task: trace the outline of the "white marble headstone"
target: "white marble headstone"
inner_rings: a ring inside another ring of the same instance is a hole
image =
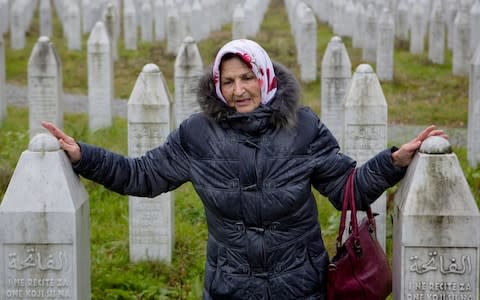
[[[376,60],[376,69],[379,80],[384,81],[389,81],[393,80],[394,70],[394,45],[395,39],[394,26],[394,22],[392,14],[386,7],[380,15],[378,21]]]
[[[31,138],[37,134],[46,131],[40,124],[41,121],[48,121],[53,122],[58,128],[63,128],[63,79],[61,62],[55,49],[48,37],[40,37],[34,47],[28,62],[28,91],[29,113],[29,133]]]
[[[351,85],[346,97],[345,108],[345,123],[344,132],[345,136],[344,153],[357,161],[358,165],[362,165],[369,159],[386,148],[387,144],[387,135],[388,113],[387,104],[379,81],[371,66],[366,64],[361,64],[357,68],[353,76]],[[386,194],[384,193],[371,206],[373,212],[380,213],[376,219],[377,223],[377,236],[379,241],[385,249],[386,237]]]
[[[455,75],[468,75],[470,63],[471,56],[470,41],[470,16],[468,6],[462,4],[459,9],[455,19],[454,25],[454,29],[452,57],[452,73]]]
[[[88,42],[88,55],[87,59],[88,67],[88,94],[89,128],[92,130],[111,127],[112,123],[112,112],[113,90],[113,62],[111,54],[110,41],[106,28],[103,22],[97,22],[91,32]]]
[[[194,39],[190,37],[186,37],[179,49],[175,62],[174,70],[175,100],[175,121],[177,127],[184,120],[194,113],[200,111],[199,105],[197,101],[197,90],[199,81],[204,72],[202,59],[199,51]]]
[[[133,0],[124,0],[124,7],[123,11],[124,17],[124,45],[125,49],[130,50],[137,50],[137,21],[136,12]]]
[[[461,168],[457,157],[446,139],[434,136],[426,139],[410,165],[404,178],[395,194],[393,224],[393,299],[399,300],[422,299],[480,299],[480,213]]]
[[[142,1],[141,12],[140,24],[141,26],[141,37],[143,42],[152,42],[153,40],[153,16],[152,11],[153,13],[152,7],[150,1],[144,1],[143,3]]]
[[[46,36],[51,37],[53,32],[52,25],[52,9],[50,0],[40,0],[40,36]]]
[[[7,115],[7,100],[5,90],[6,86],[5,57],[5,48],[4,43],[3,34],[0,33],[0,125],[6,117]]]
[[[429,43],[428,56],[431,61],[436,64],[443,64],[445,59],[445,27],[444,16],[441,5],[438,4],[434,4],[430,15],[429,24]]]
[[[478,47],[471,62],[470,68],[469,85],[469,95],[468,118],[468,123],[467,154],[469,165],[473,168],[480,164],[480,47]]]
[[[128,103],[128,152],[130,157],[137,157],[164,143],[171,129],[169,95],[165,80],[158,67],[153,64],[146,64],[136,82]],[[172,194],[168,192],[152,198],[129,197],[130,260],[134,262],[143,261],[154,261],[163,260],[171,263],[174,240],[174,223],[173,200]]]
[[[87,300],[91,299],[89,212],[88,195],[78,177],[73,171],[69,160],[56,139],[48,133],[42,133],[35,136],[31,141],[28,148],[21,155],[0,207],[0,299],[58,299]]]
[[[336,36],[329,41],[322,60],[321,77],[321,120],[330,130],[337,140],[343,150],[344,132],[344,115],[345,97],[349,89],[352,75],[351,62],[345,46],[341,38]]]

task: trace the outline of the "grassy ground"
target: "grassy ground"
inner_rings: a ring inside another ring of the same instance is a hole
[[[173,264],[151,263],[133,264],[129,262],[128,249],[128,198],[113,193],[94,183],[82,179],[89,192],[91,201],[91,231],[92,287],[93,299],[199,299],[201,294],[206,235],[206,228],[202,205],[188,183],[176,191],[175,213],[176,241]],[[451,75],[451,55],[447,53],[447,63],[442,66],[436,66],[428,62],[425,56],[411,56],[405,44],[399,43],[395,55],[395,81],[382,84],[389,107],[389,118],[391,123],[418,124],[434,123],[442,127],[465,126],[467,118],[467,101],[468,79]],[[174,57],[165,54],[166,43],[139,44],[139,50],[134,52],[125,51],[120,41],[120,57],[115,66],[115,97],[128,98],[138,75],[144,65],[153,62],[159,66],[168,82],[169,87],[173,91],[173,67]],[[299,74],[295,56],[295,49],[282,0],[272,0],[260,32],[255,39],[261,43],[274,59],[281,62]],[[28,112],[24,109],[9,107],[8,116],[0,130],[0,195],[2,197],[19,156],[28,145]],[[65,130],[77,139],[102,146],[123,154],[127,153],[126,122],[122,119],[115,119],[112,128],[92,133],[88,131],[88,122],[85,115],[65,114]],[[68,52],[58,22],[52,39],[63,64],[64,87],[67,92],[86,94],[86,35],[84,39],[84,50],[80,52]],[[33,46],[38,36],[37,26],[33,26],[28,32],[27,47],[22,51],[10,50],[8,36],[6,37],[7,77],[9,83],[27,85],[27,63]],[[319,213],[327,247],[333,254],[334,239],[338,222],[338,214],[325,199],[317,194]],[[210,38],[197,44],[206,66],[211,63],[218,48],[231,38],[230,26],[225,26],[222,30],[211,34]],[[480,204],[480,170],[466,167],[465,149],[455,149],[472,189]],[[303,84],[303,102],[313,107],[316,112],[320,113],[320,79],[310,84]],[[327,26],[320,24],[318,28],[318,67],[332,33]],[[361,50],[351,48],[350,39],[344,39],[354,68],[361,63]],[[391,228],[388,227],[388,252],[391,257]],[[395,188],[389,191],[390,200]]]

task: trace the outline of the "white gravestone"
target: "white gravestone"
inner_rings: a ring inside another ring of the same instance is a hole
[[[470,47],[470,16],[468,6],[462,3],[455,19],[454,25],[454,29],[452,57],[452,73],[459,76],[468,75],[470,63],[471,56]]]
[[[181,7],[180,10],[180,20],[182,36],[180,37],[182,41],[187,36],[191,36],[192,16],[192,9],[190,3],[186,0]]]
[[[110,40],[110,49],[113,61],[114,60],[115,62],[118,58],[118,41],[119,29],[117,29],[117,20],[119,17],[117,14],[117,10],[113,2],[109,2],[104,13],[103,20],[106,29],[107,35]]]
[[[373,4],[369,4],[368,8],[367,6],[365,25],[365,31],[363,37],[364,41],[362,43],[363,47],[362,48],[362,58],[365,62],[376,63],[377,49],[378,24],[375,8],[374,10]]]
[[[417,1],[413,5],[412,19],[410,26],[410,53],[415,54],[422,54],[425,48],[424,43],[425,36],[426,32],[426,24],[427,24],[425,15],[423,9],[422,3]]]
[[[190,37],[186,37],[180,48],[176,58],[174,69],[175,101],[175,122],[177,127],[184,120],[194,113],[200,111],[196,96],[197,92],[198,83],[204,72],[203,67],[203,63],[197,46],[194,39]]]
[[[396,16],[395,27],[395,29],[396,37],[401,40],[405,41],[409,40],[409,32],[410,28],[409,23],[409,8],[407,2],[407,0],[399,0],[398,4],[395,16]]]
[[[6,118],[7,114],[7,101],[5,89],[6,87],[6,82],[5,61],[5,51],[3,35],[4,34],[0,33],[0,124],[2,124],[3,120]]]
[[[394,68],[394,42],[395,38],[394,29],[394,22],[393,17],[389,9],[385,8],[380,15],[378,23],[376,61],[377,75],[380,81],[389,81],[393,80]]]
[[[476,0],[472,7],[470,11],[470,41],[471,53],[474,53],[476,49],[480,46],[480,0]]]
[[[298,32],[299,36],[297,43],[298,43],[297,49],[299,49],[300,78],[302,82],[308,82],[315,81],[317,77],[317,23],[313,11],[303,3],[300,3],[297,7],[297,19],[300,23]]]
[[[473,168],[477,166],[480,162],[480,47],[477,47],[477,50],[471,62],[469,81],[469,96],[468,119],[468,124],[467,153],[469,165]]]
[[[435,3],[430,15],[429,30],[429,43],[428,56],[431,61],[436,64],[443,64],[445,59],[445,29],[444,16],[441,5]]]
[[[191,27],[190,28],[192,37],[197,41],[204,39],[206,36],[204,28],[204,12],[202,11],[202,7],[200,1],[198,0],[194,0],[192,7]]]
[[[167,16],[167,53],[171,55],[176,55],[176,54],[181,43],[182,36],[180,20],[179,19],[179,15],[176,8],[174,7],[168,7]]]
[[[158,67],[153,64],[146,64],[136,82],[128,103],[128,152],[130,157],[137,157],[158,146],[165,142],[166,138],[170,131],[170,119],[169,96],[165,80]],[[174,223],[173,198],[171,193],[167,192],[154,198],[129,197],[130,260],[134,262],[143,261],[155,261],[162,260],[171,263],[174,240]]]
[[[445,13],[445,18],[447,26],[447,44],[449,50],[453,49],[454,26],[455,17],[456,17],[458,9],[458,0],[444,0],[445,2],[444,7],[446,12]]]
[[[352,69],[351,62],[344,44],[341,37],[333,36],[328,44],[322,60],[321,83],[321,118],[323,123],[325,123],[337,140],[343,150],[344,133],[343,135],[344,125],[344,115],[345,97],[350,85],[352,74]]]
[[[164,0],[154,0],[153,4],[153,8],[154,14],[153,13],[154,20],[155,41],[161,41],[165,39],[166,23],[166,7],[164,3]]]
[[[52,9],[50,0],[40,0],[40,36],[46,36],[51,37],[53,32],[52,25]]]
[[[239,39],[246,38],[246,34],[245,27],[246,26],[245,21],[245,15],[243,7],[241,4],[238,4],[235,9],[233,17],[232,30],[232,39]]]
[[[112,110],[113,88],[113,61],[111,55],[110,40],[105,26],[103,22],[97,22],[91,32],[88,42],[88,94],[89,128],[92,130],[111,127],[112,123]]]
[[[360,64],[357,68],[352,78],[351,86],[347,94],[345,104],[344,153],[357,161],[358,165],[362,165],[369,159],[386,148],[387,144],[387,135],[388,113],[387,104],[381,87],[377,77],[370,65],[364,64]],[[384,193],[371,205],[373,213],[380,213],[376,218],[377,226],[377,234],[378,240],[385,250],[386,236],[386,194]]]
[[[23,10],[22,1],[14,1],[11,6],[10,25],[10,34],[11,48],[16,50],[25,48],[25,13]]]
[[[354,18],[354,24],[352,42],[352,47],[355,48],[363,48],[363,39],[364,31],[365,19],[364,21],[365,13],[365,9],[362,3],[358,2],[356,2]]]
[[[40,124],[41,121],[48,121],[52,122],[58,127],[63,128],[63,79],[61,62],[56,51],[48,37],[40,37],[34,47],[28,62],[28,91],[29,113],[29,133],[31,139],[35,134],[47,131]]]
[[[124,45],[125,49],[130,50],[137,50],[137,21],[136,12],[133,0],[124,0],[124,11],[123,9],[124,17]]]
[[[1,35],[9,31],[9,0],[0,0],[0,35]]]
[[[153,20],[152,7],[150,1],[145,1],[142,3],[141,10],[141,16],[140,20],[141,30],[141,37],[143,42],[152,42],[153,40],[153,24],[154,26]]]
[[[87,300],[91,299],[89,216],[89,206],[88,195],[78,177],[73,171],[69,160],[56,139],[48,133],[41,133],[33,138],[28,147],[21,155],[0,207],[0,299],[6,300],[21,299],[64,299]]]
[[[480,299],[480,230],[480,214],[456,155],[452,151],[448,141],[440,137],[431,137],[425,140],[408,169],[407,173],[395,195],[393,246],[393,297],[397,300],[424,299]]]
[[[67,35],[66,34],[68,49],[71,50],[82,50],[82,36],[81,21],[80,10],[77,3],[72,2],[67,4],[65,8],[66,10],[65,28]]]

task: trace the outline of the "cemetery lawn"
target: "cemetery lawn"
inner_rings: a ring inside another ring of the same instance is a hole
[[[97,184],[81,179],[90,194],[91,266],[92,298],[100,300],[111,299],[201,299],[207,232],[202,204],[190,184],[183,185],[175,193],[175,246],[172,264],[156,263],[130,264],[128,250],[128,198],[109,191]],[[381,84],[389,107],[389,123],[416,125],[435,124],[442,128],[467,126],[468,78],[451,76],[451,52],[446,55],[446,65],[437,66],[427,62],[426,55],[414,56],[408,53],[408,44],[397,42],[395,56],[395,78],[393,82]],[[115,64],[115,94],[117,98],[128,99],[138,75],[145,64],[153,62],[159,66],[173,95],[173,65],[176,57],[166,55],[166,43],[139,43],[138,51],[133,52],[125,51],[121,40],[118,48],[120,57]],[[255,39],[266,48],[272,58],[286,65],[299,77],[299,69],[296,63],[296,51],[282,0],[272,0],[260,32]],[[0,130],[0,199],[2,198],[20,155],[28,146],[28,111],[24,108],[9,106],[7,117]],[[86,115],[66,113],[65,118],[65,131],[80,141],[95,144],[123,154],[127,154],[127,124],[125,119],[116,118],[111,129],[89,132]],[[83,41],[83,52],[67,51],[60,26],[55,18],[55,32],[51,39],[61,59],[65,92],[87,94],[86,35]],[[27,33],[27,47],[23,50],[12,51],[7,34],[5,40],[7,81],[11,84],[27,86],[27,65],[31,50],[38,37],[38,26],[34,25]],[[339,214],[326,199],[316,194],[320,219],[327,248],[333,256]],[[229,24],[220,31],[212,33],[209,39],[199,42],[198,46],[206,67],[211,63],[217,50],[231,38],[231,28]],[[480,205],[480,167],[473,169],[466,166],[466,148],[453,149],[458,157],[478,204]],[[303,103],[310,106],[320,115],[320,78],[314,82],[302,85]],[[317,65],[321,66],[322,55],[333,32],[324,24],[319,24]],[[344,39],[354,69],[361,63],[361,50],[352,48],[350,39]],[[391,258],[391,222],[388,222],[387,249]],[[393,203],[394,187],[388,191],[389,215]],[[38,15],[34,21],[38,24]]]

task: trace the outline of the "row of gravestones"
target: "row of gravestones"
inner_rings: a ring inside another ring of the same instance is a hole
[[[45,120],[53,122],[62,129],[63,125],[63,94],[62,65],[54,47],[48,37],[40,37],[33,49],[29,60],[28,69],[29,132],[31,137],[44,130],[39,121]],[[113,77],[113,63],[110,45],[110,40],[105,25],[101,22],[97,22],[90,34],[88,45],[88,103],[89,129],[93,131],[98,129],[110,127],[112,123]],[[191,114],[199,110],[196,101],[196,88],[198,80],[204,71],[201,57],[195,42],[192,37],[187,37],[179,49],[175,63],[175,76],[174,80],[175,88],[175,102],[172,108],[172,126],[176,126]],[[6,99],[0,98],[2,104],[6,104]],[[6,84],[3,79],[2,84]]]
[[[117,56],[117,42],[120,36],[122,20],[123,26],[124,48],[131,50],[137,50],[138,30],[140,28],[140,36],[142,41],[147,42],[160,41],[166,39],[168,44],[167,50],[169,54],[175,55],[184,37],[191,36],[197,41],[207,38],[210,32],[217,30],[226,23],[233,23],[232,19],[236,16],[235,31],[233,35],[237,38],[256,35],[258,31],[269,1],[248,0],[238,4],[232,1],[218,0],[153,0],[149,1],[127,0],[108,0],[96,1],[84,0],[80,3],[76,1],[53,0],[56,12],[63,26],[64,35],[69,50],[82,50],[82,33],[89,33],[97,21],[104,21],[112,37],[112,48],[115,60]],[[51,0],[19,0],[11,3],[7,0],[0,0],[0,9],[4,17],[0,23],[0,33],[10,32],[12,49],[21,49],[25,47],[26,31],[30,27],[35,9],[39,5],[39,28],[41,36],[52,36],[53,28],[53,12]]]
[[[468,75],[470,61],[480,41],[480,0],[445,0],[441,1],[423,0],[416,1],[408,0],[383,1],[361,0],[322,0],[318,1],[304,0],[313,10],[321,21],[326,22],[331,26],[335,34],[352,38],[352,47],[363,49],[362,58],[365,62],[377,63],[377,74],[383,80],[392,80],[393,70],[391,49],[394,38],[405,41],[410,40],[410,52],[414,54],[424,53],[426,36],[428,41],[428,59],[434,63],[442,65],[445,61],[445,52],[447,48],[452,50],[452,74],[457,75]],[[382,45],[388,49],[378,49]]]
[[[88,194],[71,168],[68,159],[55,138],[45,133],[39,133],[32,138],[26,151],[22,153],[0,207],[0,299],[90,299],[89,204]],[[426,140],[411,165],[395,197],[394,214],[393,272],[394,273],[394,299],[478,299],[480,274],[480,214],[457,159],[446,139],[434,137]],[[387,106],[378,79],[370,66],[365,64],[358,66],[352,78],[345,106],[346,153],[356,158],[361,165],[372,153],[385,148]],[[138,156],[163,142],[171,129],[169,96],[162,74],[155,64],[146,64],[138,78],[128,103],[128,151],[130,156]],[[172,194],[166,193],[152,199],[129,197],[129,232],[130,256],[132,261],[170,261],[174,239]],[[378,222],[379,233],[386,223]],[[342,41],[335,37],[331,42],[337,44]]]

